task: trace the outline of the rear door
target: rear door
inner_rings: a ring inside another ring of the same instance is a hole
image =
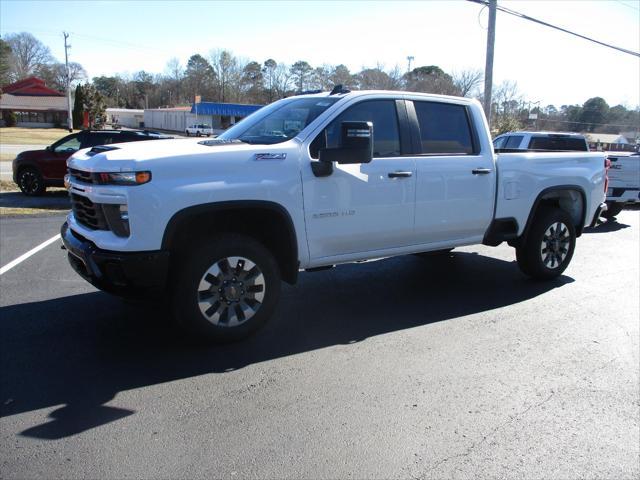
[[[415,142],[420,153],[415,156],[417,174],[416,195],[415,236],[416,243],[476,242],[482,239],[493,217],[495,197],[496,174],[491,153],[481,154],[478,138],[467,106],[449,102],[416,100],[407,103],[408,116],[413,126]]]

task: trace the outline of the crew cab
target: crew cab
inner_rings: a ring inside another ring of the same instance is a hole
[[[201,136],[203,135],[210,136],[214,134],[212,126],[207,124],[195,124],[190,126],[185,129],[185,134],[188,136],[194,135],[195,136]]]
[[[67,168],[66,162],[69,157],[80,149],[107,144],[146,140],[167,139],[172,137],[149,131],[138,131],[128,130],[124,131],[106,130],[84,130],[66,136],[42,150],[30,150],[19,153],[12,162],[13,176],[14,181],[25,195],[34,196],[43,194],[47,187],[62,187]]]
[[[623,153],[610,153],[607,157],[610,163],[608,173],[609,181],[606,200],[607,210],[603,212],[603,216],[610,219],[616,217],[626,205],[636,204],[640,202],[640,153]]]
[[[515,132],[509,132],[498,136],[494,139],[493,143],[495,150],[508,151],[526,150],[539,151],[589,151],[588,143],[586,138],[583,134],[568,132],[539,132],[517,131]]]
[[[408,254],[441,251],[472,244],[498,245],[505,241],[515,248],[518,265],[525,274],[541,280],[559,276],[572,260],[576,239],[604,208],[604,154],[579,152],[495,154],[481,104],[472,99],[392,91],[349,91],[337,86],[332,92],[291,97],[263,107],[215,139],[196,141],[189,139],[109,146],[78,152],[69,159],[69,187],[73,208],[60,232],[72,267],[84,278],[101,289],[123,296],[158,294],[169,301],[176,324],[200,337],[216,341],[242,338],[256,329],[274,312],[282,280],[295,284],[299,270],[312,271],[350,262]]]

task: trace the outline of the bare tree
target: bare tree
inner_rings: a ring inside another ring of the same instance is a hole
[[[218,95],[220,101],[227,102],[236,99],[239,94],[243,67],[238,60],[232,53],[226,50],[212,50],[210,53],[210,63],[216,75]]]
[[[54,62],[50,49],[32,35],[26,32],[7,35],[6,41],[11,49],[12,69],[14,80],[18,80],[29,76],[35,74],[40,67]]]
[[[34,73],[36,75],[43,80],[50,87],[62,92],[66,91],[66,68],[64,63],[53,63],[40,65]],[[82,81],[87,80],[87,74],[83,67],[78,63],[74,62],[69,62],[69,79],[71,87],[75,89],[75,86]]]
[[[468,69],[454,72],[452,76],[454,85],[459,89],[461,95],[465,97],[470,97],[475,96],[478,92],[478,88],[482,83],[484,79],[483,71],[478,69]]]

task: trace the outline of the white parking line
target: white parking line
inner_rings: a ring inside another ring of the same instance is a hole
[[[60,238],[60,234],[58,234],[53,237],[49,239],[17,258],[6,265],[0,268],[0,275],[5,273],[28,258],[49,245]]]

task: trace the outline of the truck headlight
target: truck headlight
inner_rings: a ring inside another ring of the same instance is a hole
[[[138,172],[109,172],[95,173],[94,176],[96,183],[104,185],[139,185],[147,183],[151,180],[151,171],[140,171]]]

